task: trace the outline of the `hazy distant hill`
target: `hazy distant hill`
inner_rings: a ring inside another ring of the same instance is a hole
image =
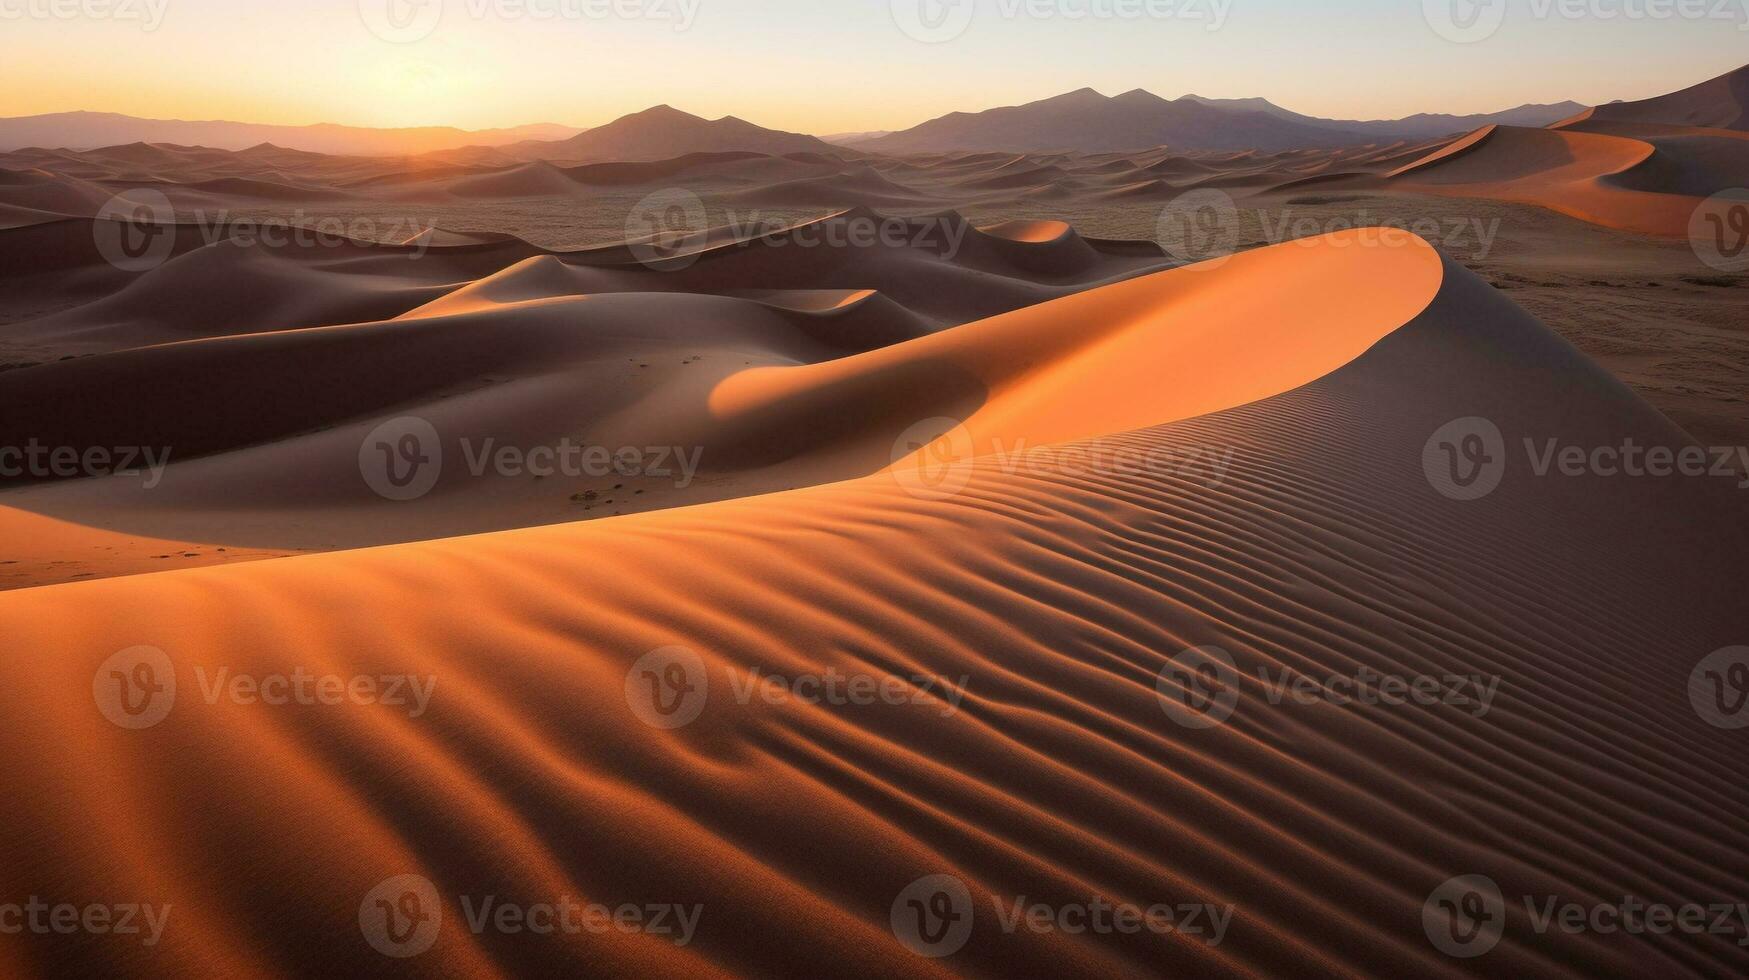
[[[1265,112],[1281,118],[1345,133],[1364,133],[1376,139],[1394,140],[1399,139],[1420,140],[1469,131],[1492,124],[1526,127],[1543,127],[1569,117],[1587,108],[1582,104],[1570,101],[1552,104],[1529,104],[1495,113],[1461,115],[1421,113],[1399,119],[1366,121],[1325,119],[1293,112],[1260,98],[1223,100],[1187,95],[1184,99],[1227,108]]]
[[[285,148],[333,154],[376,155],[414,154],[470,146],[497,146],[529,140],[561,140],[580,132],[574,127],[546,124],[474,131],[448,127],[433,127],[381,129],[324,124],[291,126],[220,121],[157,120],[112,113],[82,111],[0,119],[0,152],[27,147],[86,149],[136,143],[161,143],[238,150],[266,143]]]
[[[662,104],[558,141],[527,141],[501,147],[502,152],[525,159],[580,161],[655,161],[698,152],[750,151],[777,155],[798,152],[832,152],[835,147],[815,137],[763,128],[732,116],[710,121]]]
[[[955,112],[903,131],[855,143],[856,148],[880,152],[928,152],[954,150],[1046,151],[1051,150],[1114,151],[1165,145],[1186,149],[1271,151],[1304,147],[1324,147],[1403,139],[1419,139],[1465,131],[1492,122],[1541,126],[1583,109],[1576,102],[1554,106],[1528,106],[1488,116],[1414,116],[1404,120],[1363,122],[1321,119],[1291,112],[1262,99],[1217,100],[1191,96],[1171,101],[1139,89],[1112,98],[1084,89],[1038,102],[974,113]]]

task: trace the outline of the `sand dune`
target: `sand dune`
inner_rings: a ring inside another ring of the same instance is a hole
[[[1739,185],[1749,165],[1749,142],[1743,131],[1749,67],[1668,96],[1589,109],[1542,130],[1490,125],[1400,166],[1388,175],[1396,185],[1424,192],[1532,203],[1600,225],[1669,238],[1687,237],[1691,216],[1705,199]]]
[[[913,340],[935,332],[936,325],[875,289],[857,290],[754,290],[745,295],[769,307],[792,314],[791,320],[804,334],[839,355],[865,352]]]
[[[1639,101],[1614,103],[1587,110],[1563,125],[1570,125],[1575,122],[1625,122],[1660,123],[1694,127],[1749,130],[1749,65],[1721,76],[1671,94]]]
[[[217,195],[231,195],[239,198],[275,201],[310,201],[331,199],[337,195],[330,189],[299,186],[268,180],[253,179],[241,177],[219,177],[187,184],[188,188]]]
[[[269,247],[256,238],[236,238],[192,225],[176,226],[162,265],[133,275],[108,263],[97,243],[123,234],[87,220],[66,220],[0,233],[0,254],[8,257],[20,288],[19,300],[34,305],[56,302],[72,308],[8,327],[5,343],[14,356],[48,360],[67,355],[105,352],[211,336],[223,336],[393,316],[436,297],[441,287],[486,274],[538,250],[508,236],[492,244],[385,246],[330,237],[289,239],[286,247]],[[409,261],[417,253],[435,261]]]
[[[594,387],[550,372],[564,356],[627,362],[615,316],[679,337],[695,310],[740,344],[788,345],[787,363],[665,366],[664,389],[700,399],[711,445],[818,486],[617,519],[0,593],[0,623],[19,653],[0,662],[22,724],[0,730],[0,751],[16,761],[0,855],[8,890],[170,902],[174,918],[154,949],[53,936],[0,952],[8,970],[277,972],[351,972],[378,959],[359,930],[360,905],[385,878],[422,874],[445,899],[434,947],[409,967],[467,974],[852,975],[1464,974],[1722,975],[1749,969],[1749,956],[1727,936],[1537,933],[1515,904],[1502,941],[1482,962],[1446,959],[1423,936],[1423,901],[1453,874],[1488,874],[1505,892],[1586,901],[1736,902],[1749,872],[1749,765],[1687,706],[1686,680],[1697,659],[1749,632],[1740,594],[1749,542],[1736,492],[1708,480],[1540,480],[1514,469],[1488,499],[1459,506],[1435,493],[1421,466],[1427,435],[1454,417],[1488,415],[1507,436],[1687,446],[1688,437],[1483,282],[1413,238],[1369,249],[1350,233],[1249,252],[1222,263],[1123,280],[857,355],[810,359],[790,316],[861,310],[874,294],[726,297],[646,293],[570,296],[562,257],[535,257],[442,309],[394,321],[154,348],[152,375],[242,377],[257,347],[341,421],[375,400],[396,411],[444,364],[518,375],[574,400]],[[685,947],[648,934],[540,937],[469,931],[455,895],[702,905],[698,931]],[[1482,675],[1501,682],[1491,711],[1270,705],[1256,670]],[[1218,947],[1191,936],[1003,933],[989,900],[1207,903],[1232,909]],[[426,708],[247,704],[202,693],[218,668],[237,674],[411,675],[436,681]],[[750,670],[794,676],[825,671],[964,678],[964,700],[836,707],[733,698]],[[890,911],[909,883],[932,873],[958,876],[977,901],[966,946],[944,960],[919,959],[894,936]],[[1157,677],[1179,651],[1210,643],[1229,650],[1243,679],[1234,717],[1210,729],[1180,727],[1163,708]],[[107,659],[140,644],[160,649],[178,684],[170,714],[144,731],[113,726],[92,702]],[[707,681],[696,722],[663,730],[643,723],[625,682],[652,649],[690,649]],[[961,417],[973,449],[949,459],[961,491],[916,493],[917,456],[892,461],[893,440],[916,419]],[[439,425],[545,420],[557,404],[507,387],[494,403],[423,407]],[[349,455],[287,438],[254,458],[298,456],[310,493],[336,488]],[[1041,225],[990,229],[980,241],[1048,250],[1067,234]],[[639,424],[683,428],[685,402],[643,396]],[[392,351],[399,369],[350,383],[338,370]],[[752,261],[759,250],[728,247],[692,271]],[[1133,471],[1088,466],[1115,446],[1136,454]],[[1227,453],[1222,473],[1183,465],[1212,449]],[[1023,464],[997,450],[1038,447]]]
[[[1010,165],[998,169],[988,174],[963,182],[962,186],[972,189],[1002,189],[1027,188],[1056,184],[1069,178],[1069,174],[1060,167],[1053,165],[1029,166],[1017,168]]]
[[[1334,236],[1327,242],[1285,246],[1239,255],[1240,272],[1206,285],[1192,272],[1167,272],[1025,309],[870,354],[797,368],[769,368],[735,373],[711,392],[712,414],[746,430],[745,437],[718,436],[730,444],[754,437],[784,444],[845,446],[854,433],[823,426],[820,419],[877,419],[893,385],[911,376],[940,391],[920,405],[921,390],[905,401],[905,410],[920,417],[965,414],[969,398],[976,409],[964,422],[972,451],[979,456],[1022,439],[1034,445],[1068,442],[1217,410],[1308,382],[1357,356],[1387,331],[1415,316],[1435,292],[1440,276],[1436,253],[1419,241],[1381,256],[1355,247],[1350,236]],[[1313,299],[1314,310],[1289,321],[1269,316],[1265,307],[1280,300],[1245,294],[1243,282],[1268,278],[1286,291]],[[1371,289],[1362,313],[1348,297],[1374,276],[1385,281]],[[891,447],[890,431],[873,433],[876,454]],[[1002,230],[1035,238],[1056,230],[1048,227]],[[1098,395],[1112,386],[1128,393],[1121,400]],[[1079,332],[1062,330],[1065,320],[1088,324]],[[1174,330],[1162,326],[1175,320],[1195,326]]]
[[[1089,194],[1092,199],[1102,201],[1157,201],[1166,202],[1177,198],[1183,190],[1161,179],[1156,179],[1136,182]]]
[[[858,167],[843,172],[781,181],[724,195],[723,199],[729,202],[790,208],[797,207],[836,207],[848,203],[870,208],[919,207],[942,204],[941,200],[902,185],[867,167]]]
[[[1702,200],[1733,185],[1749,163],[1749,141],[1713,138],[1665,129],[1636,138],[1619,125],[1611,135],[1572,128],[1554,129],[1486,128],[1388,174],[1394,183],[1421,191],[1533,203],[1601,225],[1654,235],[1686,237],[1691,216]]]
[[[77,521],[106,532],[70,545],[69,554],[24,556],[8,573],[14,585],[132,569],[146,556],[172,567],[191,557],[158,541],[235,545],[254,551],[325,550],[648,510],[860,474],[867,460],[805,455],[786,463],[761,446],[733,451],[709,405],[709,386],[749,366],[819,363],[902,342],[1167,266],[1153,244],[1083,238],[1061,223],[976,229],[954,212],[906,220],[855,210],[748,240],[724,238],[673,265],[639,263],[627,247],[549,254],[507,235],[481,242],[279,248],[193,242],[161,266],[128,281],[97,256],[88,223],[69,222],[14,231],[19,262],[67,283],[106,270],[102,297],[8,330],[19,359],[45,362],[9,372],[0,394],[6,439],[82,446],[169,446],[175,455],[159,486],[143,494],[136,479],[79,480],[13,489],[4,512],[35,528],[38,515]],[[566,437],[620,446],[713,446],[696,483],[648,478],[602,507],[571,499],[594,486],[520,478],[474,479],[459,464],[423,504],[388,511],[358,476],[357,445],[375,424],[402,413],[432,418],[451,440],[492,438],[521,446],[547,445]],[[863,247],[827,247],[871,226],[890,234]],[[71,408],[53,393],[75,389],[90,393]]]
[[[574,177],[548,163],[537,161],[531,163],[492,173],[466,176],[449,183],[445,188],[449,193],[462,197],[499,198],[563,196],[577,192],[577,182]]]
[[[980,230],[992,237],[1030,244],[1050,244],[1062,242],[1075,234],[1071,226],[1065,222],[1050,220],[1016,220],[986,227]]]
[[[745,151],[739,152],[693,153],[665,160],[643,163],[608,163],[590,164],[567,169],[573,178],[581,183],[597,185],[628,185],[649,184],[699,169],[719,170],[746,161],[760,161],[760,166],[775,166],[781,168],[774,177],[794,175],[795,171],[782,165],[785,158]]]
[[[6,221],[6,226],[15,227],[46,222],[65,215],[95,215],[113,195],[106,189],[76,178],[67,178],[37,170],[4,172],[4,182],[0,182],[0,206],[15,210],[16,216]]]

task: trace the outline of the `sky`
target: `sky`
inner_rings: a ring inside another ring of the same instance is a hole
[[[550,121],[584,128],[663,102],[708,118],[732,114],[772,128],[819,134],[905,128],[946,112],[1016,104],[1089,86],[1111,95],[1142,87],[1163,96],[1264,97],[1295,111],[1335,118],[1391,118],[1418,112],[1484,113],[1528,102],[1633,100],[1682,88],[1749,62],[1749,0],[85,0],[0,0],[0,117],[85,109],[161,118],[394,126],[450,125],[474,129]]]

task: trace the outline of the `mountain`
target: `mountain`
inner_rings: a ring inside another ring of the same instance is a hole
[[[579,132],[577,128],[549,124],[471,131],[450,127],[432,127],[380,129],[326,124],[292,126],[221,121],[193,121],[150,119],[112,113],[79,111],[0,119],[0,152],[29,147],[60,148],[81,150],[135,143],[157,143],[239,150],[267,143],[283,148],[333,154],[360,155],[405,155],[471,146],[497,146],[529,140],[562,140]]]
[[[1544,125],[1566,117],[1583,108],[1574,102],[1555,106],[1527,106],[1490,116],[1419,115],[1403,120],[1362,122],[1322,119],[1291,112],[1262,99],[1215,100],[1192,95],[1171,101],[1139,89],[1110,98],[1088,88],[1021,106],[999,108],[976,113],[955,112],[904,131],[857,143],[857,148],[876,152],[1003,151],[1122,151],[1168,144],[1181,149],[1274,151],[1307,147],[1328,147],[1385,141],[1422,139],[1466,131],[1493,122],[1516,120],[1518,125]]]
[[[1168,144],[1184,148],[1277,150],[1300,146],[1325,146],[1367,141],[1364,137],[1300,123],[1260,111],[1234,109],[1187,100],[1169,101],[1139,89],[1112,98],[1088,88],[1020,106],[993,109],[977,113],[955,112],[906,130],[859,144],[859,149],[881,152],[985,151],[1128,150]]]
[[[1585,115],[1587,119],[1598,122],[1652,123],[1749,131],[1749,64],[1716,78],[1667,95],[1631,102],[1617,102],[1597,107]]]
[[[749,151],[777,155],[800,152],[831,153],[835,147],[815,137],[767,129],[732,116],[710,121],[663,104],[558,141],[526,141],[498,148],[504,152],[523,159],[558,160],[577,162],[633,162],[662,160],[698,152]]]
[[[1209,99],[1187,94],[1183,99],[1210,105],[1244,111],[1258,111],[1305,124],[1351,133],[1365,133],[1382,140],[1420,140],[1473,131],[1487,125],[1504,125],[1526,127],[1543,127],[1570,117],[1586,108],[1583,104],[1570,101],[1551,104],[1528,104],[1495,113],[1460,115],[1421,113],[1399,119],[1362,121],[1325,119],[1293,112],[1261,98],[1235,99]]]

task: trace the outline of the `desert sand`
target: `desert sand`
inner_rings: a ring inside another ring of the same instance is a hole
[[[1695,659],[1749,628],[1735,594],[1748,552],[1737,493],[1703,481],[1508,481],[1477,508],[1454,508],[1425,482],[1424,435],[1451,417],[1482,412],[1518,434],[1684,444],[1687,437],[1494,290],[1418,241],[1379,251],[1333,237],[1103,286],[953,330],[818,364],[739,371],[702,386],[716,426],[748,418],[808,456],[821,435],[866,467],[903,418],[948,407],[889,399],[886,416],[849,410],[874,397],[871,380],[930,370],[965,380],[955,400],[980,444],[961,493],[933,500],[908,491],[900,463],[847,482],[586,523],[11,592],[0,597],[0,619],[22,653],[0,667],[31,725],[7,728],[4,752],[22,765],[8,819],[61,831],[6,839],[7,877],[97,894],[150,894],[186,916],[150,956],[72,943],[52,954],[94,969],[279,971],[341,969],[370,953],[353,925],[359,899],[384,877],[416,872],[460,893],[703,903],[699,936],[684,949],[645,935],[534,943],[445,925],[430,963],[481,975],[565,964],[586,972],[761,974],[810,968],[844,973],[928,970],[885,927],[891,898],[922,874],[957,874],[977,893],[1231,903],[1238,911],[1222,946],[1152,935],[1095,941],[1004,936],[986,913],[950,966],[958,973],[1202,970],[1445,974],[1458,968],[1420,938],[1424,894],[1449,875],[1480,867],[1515,892],[1718,902],[1744,879],[1744,767],[1686,707],[1684,680]],[[1493,713],[1240,710],[1231,725],[1180,729],[1161,711],[1154,678],[1176,650],[1211,642],[1229,649],[1241,667],[1497,673],[1506,679]],[[1512,929],[1488,965],[1521,976],[1591,971],[1707,974],[1744,968],[1744,952],[1724,937],[1517,937]],[[435,676],[430,712],[283,710],[200,699],[197,671],[291,672],[298,664],[319,672]],[[832,667],[970,678],[961,711],[748,706],[725,696],[745,670],[796,673]],[[143,733],[115,727],[91,709],[91,674],[115,651],[144,643],[167,653],[182,693],[170,718]],[[655,731],[626,706],[622,680],[642,654],[675,644],[697,652],[719,696],[691,726]],[[1159,451],[1232,447],[1232,472],[1218,485],[1183,473],[1085,474],[1075,456],[1099,440]],[[980,443],[997,437],[1042,445],[1038,463],[1009,472]],[[822,430],[826,418],[858,418],[862,433]]]
[[[1540,931],[1519,895],[1573,902],[1741,903],[1749,876],[1749,758],[1691,707],[1689,681],[1702,657],[1749,638],[1749,529],[1740,477],[1537,477],[1520,445],[1749,445],[1742,277],[1703,267],[1685,238],[1694,208],[1745,173],[1741,72],[1662,100],[1602,107],[1541,129],[1496,124],[1436,139],[1285,150],[875,153],[803,142],[741,150],[732,116],[681,139],[656,110],[550,161],[483,146],[399,158],[153,144],[0,153],[0,445],[158,448],[167,462],[145,475],[0,477],[1,686],[12,694],[0,893],[169,904],[173,922],[154,946],[55,934],[0,947],[4,973],[546,975],[1564,975],[1723,976],[1749,971],[1742,935]],[[699,908],[687,942],[645,932],[536,936],[470,928],[458,896]],[[997,908],[1021,898],[1062,908],[1092,901],[1224,909],[1223,935],[1005,931]],[[1277,704],[1268,675],[1484,678],[1487,705]],[[1485,960],[1449,958],[1427,939],[1429,893],[1460,874],[1486,874],[1512,899]],[[977,912],[949,956],[923,957],[893,926],[908,886],[934,874],[959,879]],[[1444,425],[1488,418],[1515,460],[1482,499],[1455,500],[1429,460]],[[410,678],[419,702],[277,704],[223,693],[231,677]],[[385,959],[366,924],[381,885],[411,874],[434,886],[443,917],[414,958]],[[470,460],[571,443],[662,451],[665,469],[554,475]],[[1231,655],[1233,714],[1217,724],[1183,724],[1171,668],[1188,649]],[[831,704],[736,695],[761,678],[830,674],[902,681],[903,703]],[[674,668],[692,716],[670,722],[659,692]],[[116,245],[142,233],[149,261],[117,262]],[[168,219],[144,229],[126,219],[162,203]],[[688,210],[685,228],[638,220]]]

